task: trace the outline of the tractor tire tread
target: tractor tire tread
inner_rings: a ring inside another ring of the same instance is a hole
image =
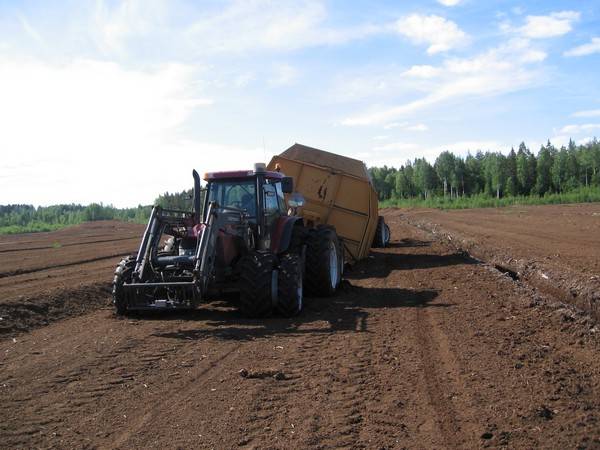
[[[270,315],[273,307],[272,290],[272,274],[275,263],[275,257],[271,254],[263,254],[256,252],[251,252],[240,259],[240,310],[244,316],[255,318],[266,317]]]
[[[339,256],[340,250],[339,241],[334,227],[327,225],[321,225],[313,229],[309,230],[309,235],[307,241],[305,287],[308,294],[313,296],[324,297],[329,297],[335,293],[337,286],[331,287],[331,279],[329,271],[329,243],[333,238],[337,247],[336,249]],[[338,274],[340,269],[338,268]]]
[[[278,298],[277,309],[284,317],[291,317],[300,313],[302,309],[303,299],[303,291],[298,287],[302,288],[302,273],[303,275],[301,255],[289,253],[281,256],[279,262],[278,285]]]

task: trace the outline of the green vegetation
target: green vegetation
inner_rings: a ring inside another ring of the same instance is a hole
[[[584,187],[561,193],[553,193],[542,196],[537,195],[521,196],[508,196],[500,198],[491,197],[484,194],[479,194],[471,196],[448,197],[438,196],[432,196],[426,199],[417,197],[411,198],[393,198],[380,202],[380,207],[417,207],[447,209],[483,208],[488,207],[502,207],[514,205],[535,205],[554,204],[575,203],[600,202],[600,187]]]
[[[140,206],[133,208],[119,209],[109,205],[93,204],[86,206],[72,204],[70,205],[56,205],[37,208],[31,205],[0,205],[0,234],[10,234],[32,232],[53,231],[68,226],[90,221],[103,220],[121,220],[142,223],[147,221],[151,208],[147,206]]]
[[[45,207],[35,207],[31,205],[0,205],[0,234],[11,234],[35,232],[53,231],[68,226],[90,221],[105,220],[118,220],[139,223],[147,223],[152,207],[139,205],[135,208],[116,208],[110,205],[106,205],[94,203],[86,206],[76,204],[64,205],[56,205]],[[191,190],[178,193],[164,193],[157,198],[155,203],[165,208],[187,210],[191,208]]]
[[[584,145],[577,146],[572,140],[567,147],[556,148],[549,142],[542,146],[536,156],[522,142],[517,152],[512,148],[508,155],[497,152],[477,152],[475,156],[469,154],[465,159],[447,151],[440,153],[433,166],[423,158],[409,161],[398,169],[386,166],[370,168],[371,177],[380,197],[382,206],[453,208],[496,207],[520,204],[550,204],[600,201],[600,143],[595,139]]]

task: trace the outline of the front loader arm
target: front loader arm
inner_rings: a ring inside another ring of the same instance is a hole
[[[200,297],[203,298],[207,295],[208,285],[213,272],[216,255],[216,240],[218,232],[218,228],[215,223],[217,219],[217,206],[216,202],[210,202],[207,210],[205,223],[200,235],[195,259],[194,276],[200,290]]]
[[[138,251],[136,259],[136,262],[133,274],[133,279],[141,282],[146,264],[151,255],[152,247],[158,231],[159,225],[158,215],[160,211],[160,206],[155,206],[152,210],[150,218],[144,233],[143,238]]]

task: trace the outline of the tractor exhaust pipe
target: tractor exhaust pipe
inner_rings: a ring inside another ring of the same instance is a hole
[[[194,185],[193,198],[194,215],[195,223],[201,223],[201,191],[200,178],[198,172],[195,170],[193,170]]]

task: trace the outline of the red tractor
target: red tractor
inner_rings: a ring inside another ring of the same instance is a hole
[[[193,211],[176,211],[154,206],[137,254],[122,260],[116,269],[113,285],[113,299],[117,314],[122,315],[132,311],[165,308],[194,308],[214,295],[233,290],[239,291],[241,313],[251,317],[264,317],[276,310],[284,316],[292,316],[299,313],[303,308],[304,287],[310,296],[333,296],[341,281],[344,259],[343,247],[333,227],[325,225],[307,228],[302,217],[295,215],[296,209],[302,205],[302,195],[292,194],[287,206],[283,194],[293,192],[293,179],[278,172],[266,171],[264,164],[257,164],[254,170],[210,173],[204,175],[207,187],[201,190],[199,174],[193,170],[194,184]]]

